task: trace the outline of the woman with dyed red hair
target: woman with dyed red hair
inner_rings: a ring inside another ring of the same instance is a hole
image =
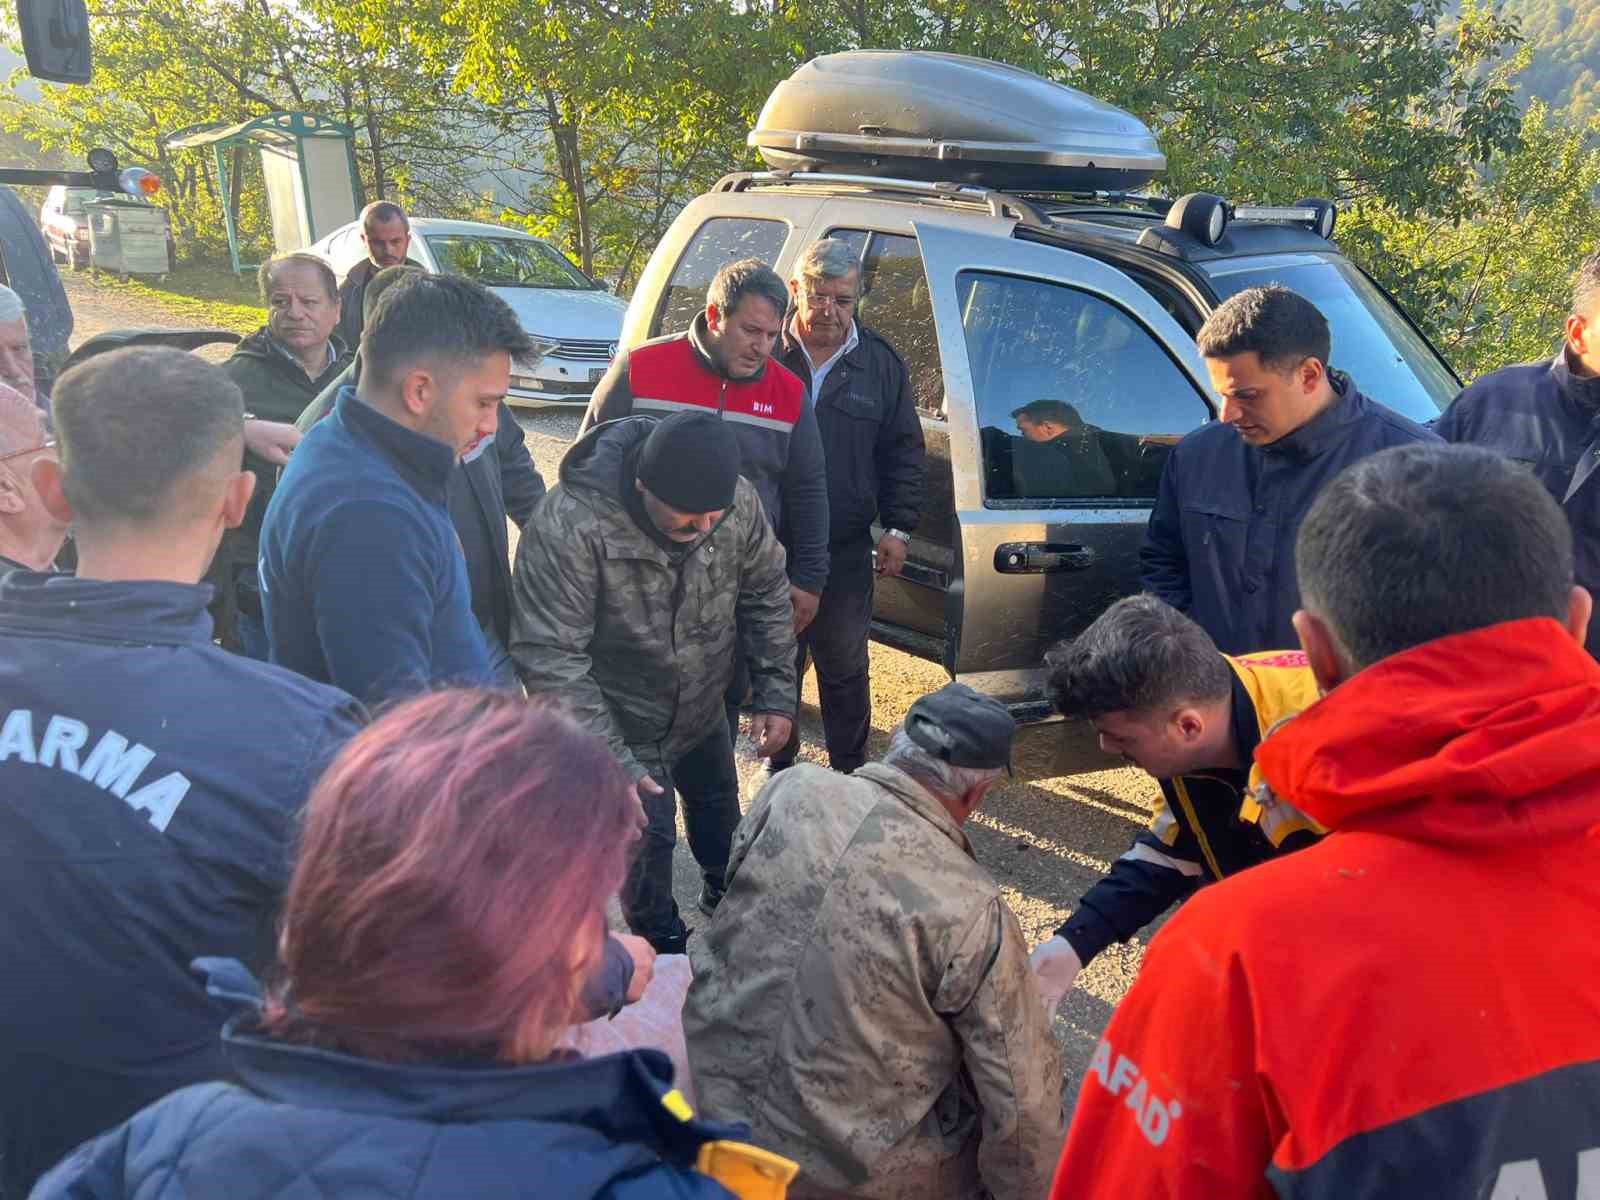
[[[703,1144],[742,1131],[697,1121],[674,1091],[668,1057],[645,1049],[587,1060],[554,1048],[581,1009],[580,991],[601,957],[607,899],[620,887],[640,818],[627,778],[603,742],[559,712],[500,693],[457,691],[435,693],[400,706],[352,740],[312,794],[283,920],[280,973],[262,1004],[227,1024],[223,1041],[238,1082],[199,1085],[172,1094],[78,1151],[39,1183],[34,1197],[225,1197],[242,1200],[297,1196],[459,1198],[725,1198],[731,1193],[692,1167]],[[212,964],[212,994],[238,1000],[253,984],[236,964]]]

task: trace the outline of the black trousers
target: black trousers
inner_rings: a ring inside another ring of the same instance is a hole
[[[835,548],[831,557],[829,575],[815,619],[800,637],[797,654],[797,687],[803,678],[809,658],[815,664],[824,736],[831,768],[849,774],[864,763],[871,718],[868,642],[874,586],[870,543]],[[789,742],[773,759],[775,769],[791,765],[798,753],[800,741],[798,719]]]
[[[668,766],[666,778],[654,778],[664,789],[660,795],[640,795],[647,821],[639,849],[622,890],[622,907],[630,930],[648,940],[661,953],[682,953],[687,932],[672,891],[677,799],[681,793],[689,844],[708,888],[718,894],[722,890],[733,833],[740,819],[739,784],[732,747],[724,723],[716,722],[704,740]]]

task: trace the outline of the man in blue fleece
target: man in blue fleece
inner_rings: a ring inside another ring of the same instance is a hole
[[[306,436],[286,469],[263,522],[259,574],[271,661],[375,703],[441,684],[488,684],[492,679],[484,637],[473,614],[466,562],[448,510],[448,483],[458,458],[495,433],[513,355],[529,352],[531,345],[511,307],[485,287],[461,278],[423,274],[393,286],[382,298],[363,332],[361,381],[340,393],[333,412]]]

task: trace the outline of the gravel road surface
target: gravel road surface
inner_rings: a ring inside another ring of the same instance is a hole
[[[1031,945],[1044,940],[1069,912],[1075,900],[1125,848],[1146,819],[1158,793],[1146,775],[1104,759],[1081,728],[1056,725],[1031,733],[1018,756],[1018,775],[995,789],[968,828],[977,857],[1001,883]],[[1138,968],[1143,944],[1114,947],[1094,962],[1060,1006],[1054,1023],[1073,1091],[1081,1080],[1096,1040]],[[873,735],[870,754],[878,754],[913,700],[947,682],[942,667],[875,644],[872,649]],[[125,297],[68,274],[63,278],[76,318],[74,345],[103,330],[132,326],[185,326],[188,322],[155,304]],[[559,460],[576,432],[580,414],[566,410],[524,410],[519,416],[530,450],[547,484],[557,481]],[[689,924],[703,921],[695,907],[699,877],[681,836],[674,885]],[[805,757],[823,762],[814,677],[807,677],[800,716]],[[740,743],[738,760],[747,803],[765,778],[747,743]]]

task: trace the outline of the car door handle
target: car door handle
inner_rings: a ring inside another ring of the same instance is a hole
[[[1080,544],[1056,543],[1017,542],[1001,544],[995,548],[994,562],[996,571],[1003,574],[1032,574],[1082,570],[1090,568],[1096,558],[1093,550]]]

